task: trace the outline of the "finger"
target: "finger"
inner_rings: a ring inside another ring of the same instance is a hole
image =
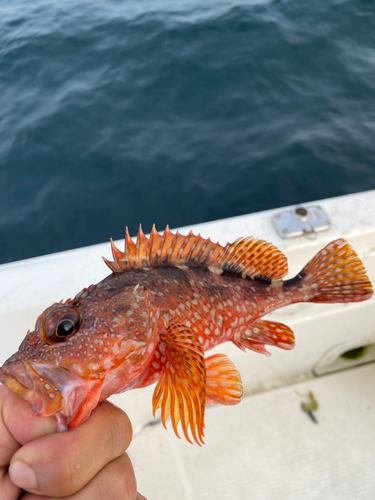
[[[8,473],[8,467],[11,459],[15,452],[24,444],[34,439],[44,435],[56,432],[56,418],[45,418],[37,417],[31,407],[28,403],[5,386],[0,385],[0,498],[3,500],[15,500],[19,498],[20,493],[20,489],[12,482]]]
[[[145,497],[137,496],[135,474],[131,462],[127,454],[124,454],[108,464],[82,489],[76,493],[64,497],[63,500],[140,500]],[[59,498],[54,498],[47,496],[35,495],[31,493],[26,493],[21,500],[59,500]]]
[[[35,494],[55,497],[72,495],[82,488],[108,463],[122,455],[129,445],[132,437],[132,429],[128,416],[118,408],[105,401],[95,409],[88,420],[82,424],[66,432],[46,436],[35,440],[25,445],[13,455],[9,471],[10,477],[17,486]]]
[[[9,476],[6,471],[6,468],[0,468],[0,498],[3,500],[18,500],[21,490],[12,483]]]
[[[30,404],[5,386],[0,385],[0,467],[4,466],[8,466],[11,458],[21,445],[25,444],[41,436],[56,432],[57,425],[55,417],[44,418],[36,416]]]

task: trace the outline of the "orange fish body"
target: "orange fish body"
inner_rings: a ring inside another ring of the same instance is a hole
[[[278,322],[262,320],[262,316],[280,307],[297,302],[352,302],[366,300],[373,295],[371,284],[357,255],[346,241],[341,239],[330,243],[313,258],[295,278],[285,281],[281,278],[287,274],[286,257],[271,244],[252,238],[240,239],[223,247],[199,236],[172,234],[167,227],[162,237],[153,227],[150,238],[146,238],[140,228],[135,244],[126,232],[125,251],[121,252],[112,244],[113,262],[105,261],[113,272],[105,280],[82,291],[73,299],[52,305],[38,318],[34,331],[28,332],[17,353],[6,361],[0,371],[0,381],[29,401],[37,414],[42,416],[55,415],[60,430],[73,427],[87,419],[93,409],[112,394],[157,383],[153,398],[154,413],[160,407],[163,425],[169,415],[175,434],[179,422],[187,440],[203,444],[204,412],[205,403],[238,404],[242,395],[241,378],[231,361],[223,353],[204,358],[204,352],[226,341],[231,341],[240,348],[267,354],[265,344],[287,349],[294,348],[294,336],[289,327]]]

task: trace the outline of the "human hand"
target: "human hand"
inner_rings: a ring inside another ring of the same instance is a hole
[[[56,433],[56,419],[52,417],[36,417],[30,405],[24,400],[4,386],[0,386],[0,500],[42,500],[64,498],[64,500],[134,500],[146,500],[136,490],[136,480],[131,462],[125,451],[131,442],[132,428],[128,417],[123,411],[107,402],[100,403],[86,422],[66,432]]]

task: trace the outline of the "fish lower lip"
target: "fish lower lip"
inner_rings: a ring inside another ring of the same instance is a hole
[[[25,360],[17,359],[4,364],[0,371],[0,382],[31,404],[36,415],[46,417],[54,415],[58,422],[58,430],[65,430],[69,427],[77,425],[86,420],[99,401],[102,384],[102,379],[89,380],[82,379],[78,376],[67,371],[63,368],[50,365],[37,364]]]
[[[29,374],[27,369],[29,365],[26,361],[21,359],[18,359],[13,361],[9,362],[9,360],[5,362],[3,366],[0,369],[3,377],[8,378],[7,376],[11,376],[21,385],[27,389],[32,390],[34,389],[34,385],[32,380]]]
[[[35,411],[36,415],[47,416],[53,415],[60,411],[64,405],[64,400],[62,395],[53,382],[49,382],[49,378],[42,378],[38,372],[34,369],[33,364],[23,360],[18,360],[8,365],[6,362],[0,370],[0,381],[14,392],[30,403]]]
[[[42,402],[41,398],[37,395],[35,391],[25,386],[15,378],[12,374],[7,372],[2,368],[0,368],[0,382],[6,386],[24,399],[30,402],[33,406],[37,407],[42,406]]]

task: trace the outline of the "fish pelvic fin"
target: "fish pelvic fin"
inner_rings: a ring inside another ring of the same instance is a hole
[[[311,259],[298,276],[302,281],[302,283],[308,285],[306,292],[308,294],[307,301],[312,302],[333,303],[359,302],[369,299],[373,294],[372,286],[361,261],[356,253],[347,241],[343,239],[337,239],[319,251],[317,255]]]
[[[206,403],[209,404],[235,405],[239,403],[243,394],[242,380],[238,371],[230,359],[225,354],[217,354],[209,356],[205,359],[206,373]]]
[[[200,447],[204,442],[204,422],[206,375],[203,350],[196,334],[183,325],[168,326],[166,332],[160,335],[160,340],[165,346],[165,355],[166,359],[161,376],[155,388],[152,403],[154,417],[157,409],[161,407],[161,417],[163,425],[166,429],[166,419],[170,416],[173,429],[176,435],[180,438],[177,428],[179,421],[186,440],[193,444],[188,433],[188,426],[193,439]]]
[[[293,348],[295,344],[295,340],[293,332],[288,326],[278,322],[259,319],[249,325],[246,330],[235,334],[233,342],[239,348],[244,351],[247,349],[269,356],[271,354],[265,349],[265,345],[275,346],[285,350],[289,350]]]

